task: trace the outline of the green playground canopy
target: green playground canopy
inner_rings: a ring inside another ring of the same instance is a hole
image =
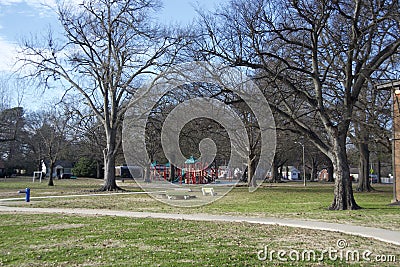
[[[197,162],[197,158],[196,160],[192,155],[190,158],[185,161],[185,164],[193,164]]]

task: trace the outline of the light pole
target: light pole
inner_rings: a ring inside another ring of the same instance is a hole
[[[306,188],[307,183],[306,180],[305,160],[305,148],[304,143],[299,142],[295,142],[296,144],[300,144],[302,147],[302,155],[303,171],[303,183]]]

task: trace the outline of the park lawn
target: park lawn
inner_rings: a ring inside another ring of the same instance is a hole
[[[356,202],[364,209],[353,211],[331,211],[327,209],[333,199],[333,184],[310,183],[305,189],[300,183],[288,183],[286,184],[265,184],[253,193],[249,193],[247,187],[238,187],[234,189],[221,199],[204,206],[193,208],[176,207],[165,204],[146,194],[135,194],[123,195],[111,194],[104,196],[92,196],[46,199],[33,199],[29,204],[22,201],[14,202],[0,202],[0,204],[29,206],[34,207],[71,208],[84,208],[141,211],[175,213],[201,213],[263,217],[295,218],[299,219],[320,220],[330,222],[347,223],[396,230],[400,229],[400,207],[388,205],[392,198],[392,185],[374,185],[376,191],[369,193],[355,193]],[[30,180],[14,180],[0,181],[0,198],[23,197],[16,194],[17,189],[28,187],[32,188],[32,196],[54,195],[58,196],[76,194],[83,195],[101,186],[102,181],[93,179],[61,180],[55,180],[56,187],[49,187],[44,183],[34,183]],[[118,184],[129,192],[135,192],[142,191],[132,181]]]
[[[107,216],[85,216],[50,214],[29,214],[1,213],[0,218],[0,266],[170,266],[318,266],[347,266],[352,262],[356,266],[383,266],[374,261],[347,262],[345,258],[331,259],[325,254],[322,261],[318,261],[323,250],[337,249],[337,240],[346,240],[348,245],[344,251],[356,250],[361,254],[367,250],[372,252],[371,259],[378,255],[387,257],[394,256],[399,259],[399,251],[397,246],[366,238],[337,233],[278,226],[243,223],[201,222],[179,220],[141,219]],[[264,251],[266,245],[269,250],[284,250],[288,253],[295,250],[301,253],[305,250],[313,250],[317,255],[315,260],[296,261],[296,255],[292,260],[286,256],[287,262],[279,261],[275,253],[271,262],[268,256],[265,261],[260,261],[257,255],[260,250]]]

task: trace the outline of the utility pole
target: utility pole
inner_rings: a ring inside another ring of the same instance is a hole
[[[302,155],[303,171],[303,182],[305,188],[307,184],[306,179],[305,161],[305,148],[304,143],[299,142],[295,142],[296,144],[300,144],[302,147]]]

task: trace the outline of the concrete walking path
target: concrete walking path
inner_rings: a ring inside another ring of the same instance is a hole
[[[400,232],[391,230],[345,224],[331,223],[319,221],[272,218],[262,218],[239,216],[200,214],[175,214],[165,213],[143,212],[137,212],[114,210],[88,209],[76,209],[54,208],[38,208],[18,207],[0,206],[0,212],[6,212],[29,213],[33,214],[38,213],[66,214],[79,215],[113,216],[137,218],[171,219],[181,220],[223,222],[244,222],[257,224],[286,226],[300,228],[338,232],[365,237],[371,238],[388,243],[394,244],[400,246]]]

